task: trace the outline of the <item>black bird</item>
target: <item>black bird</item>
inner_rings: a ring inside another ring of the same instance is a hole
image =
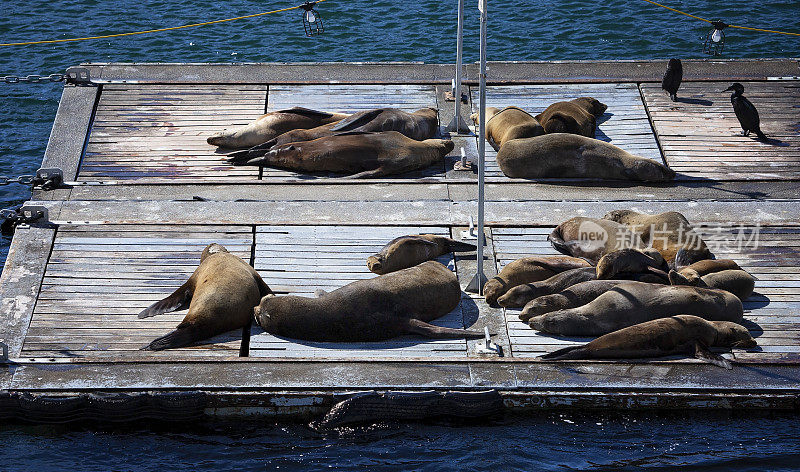
[[[751,132],[755,132],[759,140],[765,141],[769,140],[760,129],[760,124],[759,115],[757,109],[748,99],[743,96],[744,88],[742,84],[738,83],[734,83],[724,91],[732,91],[731,100],[736,116],[743,130],[742,135],[747,137]]]
[[[682,65],[680,60],[674,58],[669,60],[662,82],[662,89],[666,91],[669,94],[672,101],[676,101],[678,99],[676,94],[682,82]]]

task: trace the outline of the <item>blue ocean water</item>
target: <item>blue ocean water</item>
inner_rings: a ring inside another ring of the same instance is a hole
[[[436,423],[372,426],[319,435],[300,425],[218,423],[176,428],[144,428],[0,426],[0,469],[7,470],[240,470],[278,467],[282,470],[334,469],[519,470],[602,469],[615,470],[795,470],[800,468],[799,418],[792,415],[591,416],[554,414],[476,425]],[[410,61],[454,62],[455,1],[329,0],[317,6],[325,21],[326,34],[312,38],[303,37],[299,11],[178,31],[65,44],[0,47],[0,75],[51,74],[82,62]],[[525,1],[489,0],[488,60],[698,58],[708,25],[636,0],[531,0]],[[295,2],[236,0],[209,2],[182,0],[17,0],[3,2],[0,18],[0,43],[108,34],[200,22],[292,6]],[[0,176],[32,173],[40,164],[61,92],[60,85],[0,85]],[[754,3],[737,0],[664,0],[671,6],[702,16],[735,24],[800,32],[800,3],[795,0],[766,0]],[[728,29],[725,57],[799,57],[800,38]],[[466,1],[465,61],[477,61],[478,50],[476,1]],[[0,209],[28,200],[28,190],[14,185],[0,188]],[[9,241],[0,241],[0,266],[5,262]]]

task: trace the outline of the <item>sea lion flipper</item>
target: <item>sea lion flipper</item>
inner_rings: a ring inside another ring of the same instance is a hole
[[[192,297],[194,282],[190,279],[169,296],[159,301],[154,303],[137,315],[140,319],[180,310],[188,307]]]
[[[552,360],[567,359],[580,359],[580,353],[573,352],[583,348],[585,345],[579,345],[577,346],[570,346],[565,348],[559,349],[553,352],[539,356],[540,359]]]
[[[698,359],[723,368],[732,369],[731,362],[717,354],[712,352],[700,341],[695,341],[694,346],[694,356]]]
[[[154,340],[148,345],[141,348],[140,350],[146,350],[157,351],[167,349],[182,347],[190,344],[198,339],[191,328],[178,326],[178,328],[171,332]]]
[[[384,172],[383,168],[376,168],[378,169],[369,170],[347,176],[344,178],[353,179],[358,179],[371,178],[383,176]]]
[[[234,165],[244,165],[248,164],[248,161],[255,158],[264,156],[269,151],[277,144],[277,138],[274,138],[266,142],[241,151],[236,151],[227,155],[227,161]]]
[[[383,110],[381,108],[372,110],[356,113],[347,118],[343,119],[331,128],[332,131],[348,131],[353,130],[368,123],[377,117]]]
[[[449,238],[448,239],[448,245],[449,251],[454,252],[462,252],[475,251],[478,247],[474,244],[469,243]]]
[[[332,113],[310,109],[302,107],[293,107],[288,109],[277,110],[276,113],[291,113],[305,116],[314,117],[321,117],[326,118],[334,115]]]
[[[253,275],[260,292],[259,297],[262,298],[269,294],[274,294],[270,288],[257,272]]]
[[[434,339],[475,338],[480,338],[484,337],[484,332],[473,331],[464,329],[450,328],[436,326],[414,318],[405,319],[404,326],[407,333],[419,334]]]

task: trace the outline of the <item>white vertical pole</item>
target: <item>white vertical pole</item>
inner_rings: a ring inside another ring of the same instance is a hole
[[[484,225],[484,183],[485,149],[486,97],[486,37],[487,9],[486,0],[478,0],[480,13],[480,61],[479,84],[479,118],[478,151],[479,156],[478,167],[478,223],[477,246],[477,270],[476,277],[478,285],[478,294],[483,296],[483,282],[485,278],[483,267]]]
[[[455,82],[453,91],[453,95],[455,103],[454,115],[456,128],[451,131],[459,132],[460,123],[459,119],[460,115],[461,93],[462,71],[463,39],[463,16],[464,0],[458,0],[457,15],[457,52],[455,78]]]

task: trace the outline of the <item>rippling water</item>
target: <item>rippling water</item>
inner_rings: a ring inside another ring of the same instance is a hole
[[[487,427],[435,424],[381,425],[320,436],[301,426],[202,425],[186,433],[183,428],[109,430],[71,427],[0,427],[0,470],[64,469],[105,471],[120,468],[184,470],[239,470],[272,465],[301,471],[334,463],[338,469],[449,469],[457,462],[463,470],[635,469],[642,467],[669,470],[793,470],[800,466],[797,418],[792,416],[591,417],[554,415],[497,423]],[[297,11],[229,23],[163,33],[77,43],[0,48],[0,75],[51,74],[82,62],[137,62],[386,61],[454,62],[455,0],[441,2],[412,0],[394,1],[330,0],[318,6],[327,30],[323,37],[304,38]],[[701,58],[700,48],[708,26],[637,0],[563,0],[489,1],[489,60],[627,59],[680,57]],[[106,34],[170,26],[249,14],[299,3],[232,0],[221,2],[191,2],[184,0],[54,0],[45,2],[3,1],[0,19],[0,43]],[[40,164],[60,95],[60,85],[0,85],[0,176],[34,172]],[[800,31],[800,3],[795,0],[734,1],[666,0],[669,5],[703,16],[742,25]],[[798,57],[800,39],[728,29],[725,57]],[[465,61],[477,61],[477,12],[474,1],[466,1]],[[28,200],[29,192],[18,186],[0,187],[0,209]],[[5,260],[9,241],[0,242],[0,267]]]

